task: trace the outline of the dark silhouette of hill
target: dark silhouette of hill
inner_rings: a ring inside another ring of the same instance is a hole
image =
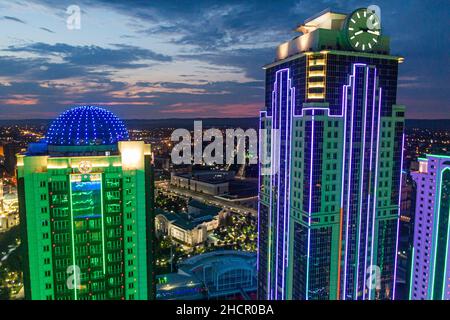
[[[222,128],[226,127],[237,128],[258,128],[258,118],[214,118],[196,119],[192,118],[190,119],[147,119],[143,120],[135,119],[125,119],[126,126],[130,129],[144,129],[167,128],[180,128],[193,129],[195,119],[202,121],[203,128],[215,127]],[[435,120],[417,119],[406,119],[406,126],[408,128],[450,130],[450,119],[439,119]],[[9,125],[21,125],[42,126],[46,126],[53,120],[49,119],[31,119],[9,120],[0,120],[0,126]]]

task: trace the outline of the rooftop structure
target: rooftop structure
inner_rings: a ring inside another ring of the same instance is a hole
[[[178,273],[174,274],[162,275],[161,278],[167,278],[166,283],[157,284],[157,297],[165,297],[169,296],[173,299],[185,299],[187,292],[195,293],[190,296],[191,300],[195,298],[222,299],[239,297],[248,299],[250,295],[256,292],[256,253],[252,253],[232,250],[220,250],[198,255],[187,259],[182,262],[179,267]],[[188,291],[187,288],[194,288]]]
[[[153,262],[153,240],[154,229],[152,156],[150,146],[141,141],[128,141],[128,133],[121,120],[105,109],[89,106],[72,108],[60,115],[51,125],[44,141],[30,145],[26,153],[17,155],[18,188],[21,234],[23,245],[25,298],[41,300],[145,300],[154,296]]]

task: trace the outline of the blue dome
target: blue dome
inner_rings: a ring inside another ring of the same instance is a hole
[[[120,141],[129,139],[128,131],[125,127],[123,122],[111,112],[103,108],[92,106],[80,106],[68,110],[59,115],[57,119],[54,120],[49,128],[46,136],[46,140],[49,145],[63,146],[113,145]]]

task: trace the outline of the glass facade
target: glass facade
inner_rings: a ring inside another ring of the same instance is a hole
[[[417,187],[415,224],[411,266],[410,291],[409,295],[411,300],[450,300],[450,267],[448,263],[450,240],[450,156],[428,155],[420,161],[419,171],[411,173]]]
[[[260,164],[258,294],[260,299],[394,299],[395,291],[399,214],[399,196],[403,149],[404,107],[396,104],[397,76],[399,60],[394,56],[339,50],[302,52],[266,66],[266,110],[261,113],[261,129],[267,130],[261,141],[262,155],[272,162]]]
[[[96,145],[90,145],[88,149],[71,145],[65,145],[44,154],[28,154],[18,156],[18,178],[19,204],[23,245],[25,298],[36,300],[128,300],[153,298],[154,293],[153,268],[152,229],[154,216],[153,207],[153,181],[150,163],[150,148],[140,141],[120,141],[109,151],[95,150]]]

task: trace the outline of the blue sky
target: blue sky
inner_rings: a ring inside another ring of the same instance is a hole
[[[243,117],[256,116],[263,105],[264,90],[262,65],[273,61],[276,45],[295,36],[294,27],[316,13],[328,8],[347,13],[356,8],[374,4],[381,6],[384,32],[392,37],[392,53],[404,56],[406,60],[400,67],[398,102],[407,105],[407,118],[450,118],[449,38],[450,4],[449,0],[360,1],[348,0],[208,1],[204,0],[188,1],[152,0],[143,1],[45,0],[7,0],[0,3],[0,119],[51,118],[70,106],[80,104],[97,104],[107,106],[123,118],[136,119],[222,117]],[[77,4],[81,10],[81,30],[69,30],[66,26],[66,7]]]

